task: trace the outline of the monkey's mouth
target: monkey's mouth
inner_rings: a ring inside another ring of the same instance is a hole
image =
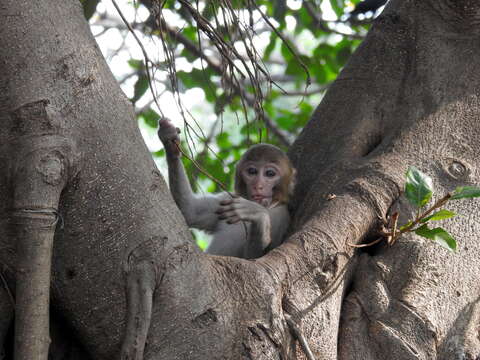
[[[253,197],[252,195],[252,200],[257,203],[263,206],[268,207],[271,202],[271,197],[262,195],[254,195]]]
[[[267,197],[263,196],[264,195],[253,195],[252,197],[252,201],[253,200],[256,202],[260,202]]]

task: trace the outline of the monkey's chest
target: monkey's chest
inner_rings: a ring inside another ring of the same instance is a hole
[[[229,224],[223,220],[218,222],[218,224],[213,234],[213,239],[209,247],[208,252],[212,254],[221,255],[226,255],[239,257],[243,257],[244,248],[247,242],[247,238],[250,224],[246,223]]]

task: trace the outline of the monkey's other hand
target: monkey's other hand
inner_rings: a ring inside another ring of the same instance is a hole
[[[179,134],[180,130],[173,125],[170,120],[166,118],[162,118],[159,122],[159,127],[158,134],[159,138],[163,144],[167,155],[172,158],[180,158],[180,152],[178,146],[180,142]]]
[[[219,209],[215,212],[218,214],[218,218],[222,220],[226,220],[227,223],[232,224],[242,221],[258,222],[265,221],[269,221],[269,216],[268,211],[266,208],[259,204],[241,197],[234,197],[234,198],[221,201]]]

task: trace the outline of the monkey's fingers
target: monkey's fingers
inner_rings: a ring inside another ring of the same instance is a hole
[[[158,134],[164,138],[168,140],[170,138],[178,137],[178,136],[181,132],[179,128],[178,127],[174,127],[172,123],[166,118],[161,118],[163,119],[159,120],[159,125]]]
[[[233,217],[238,216],[236,212],[237,211],[232,210],[228,210],[224,212],[220,214],[219,214],[218,218],[222,220],[228,219]]]
[[[224,206],[232,204],[234,202],[234,198],[230,199],[228,199],[220,201],[220,205]]]
[[[270,203],[269,199],[262,199],[261,201],[261,205],[264,207],[268,207],[269,203]]]
[[[241,218],[237,216],[236,216],[229,218],[226,222],[229,224],[235,224],[239,222],[240,220],[241,222]]]
[[[169,123],[170,125],[170,120],[168,118],[164,117],[160,119],[158,123],[159,123],[159,127],[163,127],[168,126]]]
[[[220,206],[216,211],[217,214],[222,214],[231,211],[235,211],[235,207],[232,205],[223,205],[225,206]]]
[[[231,208],[240,216],[242,220],[253,217],[260,213],[257,208],[257,207],[245,202],[240,202],[236,203],[232,203]]]
[[[173,133],[169,131],[165,132],[165,131],[161,129],[158,131],[158,135],[162,143],[179,142],[180,140],[180,139],[176,133]]]
[[[220,215],[229,210],[231,210],[230,208],[223,206],[221,207],[220,207],[214,212],[219,215]]]

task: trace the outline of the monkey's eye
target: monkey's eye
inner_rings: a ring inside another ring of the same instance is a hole
[[[276,176],[276,172],[273,170],[270,169],[266,171],[265,174],[268,177],[274,177]]]
[[[252,175],[256,175],[257,173],[257,169],[253,167],[249,167],[247,170],[247,174]]]

